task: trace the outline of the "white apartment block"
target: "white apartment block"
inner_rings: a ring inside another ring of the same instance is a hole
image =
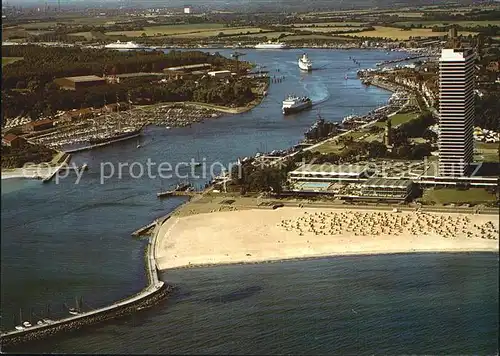
[[[474,52],[469,49],[443,49],[439,62],[440,73],[439,78],[439,142],[439,176],[448,177],[459,177],[468,175],[468,166],[473,160],[474,143],[473,134],[474,112]]]

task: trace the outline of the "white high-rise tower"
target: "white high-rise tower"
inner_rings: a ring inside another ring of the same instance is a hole
[[[473,162],[473,151],[474,147],[473,134],[474,112],[474,52],[469,49],[443,49],[439,62],[440,73],[439,80],[439,143],[439,176],[457,177],[468,175],[469,164]]]

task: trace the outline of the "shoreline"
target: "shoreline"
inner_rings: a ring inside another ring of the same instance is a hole
[[[164,222],[157,231],[155,258],[158,269],[162,271],[171,269],[254,263],[271,263],[283,261],[349,256],[421,253],[456,253],[487,252],[498,253],[498,241],[492,237],[486,227],[491,225],[491,231],[498,231],[497,215],[488,214],[446,213],[435,213],[431,214],[412,211],[390,212],[366,208],[352,210],[348,207],[330,208],[302,208],[284,207],[276,210],[254,209],[211,212],[188,215],[172,214],[171,218]],[[325,219],[326,215],[332,220],[341,217],[343,226],[334,232],[327,232],[323,227],[329,223]],[[452,229],[461,224],[464,231],[447,234],[443,229]],[[322,219],[306,225],[304,221],[311,218]],[[374,226],[373,221],[382,217],[384,223]],[[313,225],[312,233],[304,229]],[[305,226],[303,231],[298,227],[299,222]],[[433,227],[425,226],[430,221],[434,223]],[[294,221],[287,226],[282,225],[287,221]],[[348,227],[358,224],[356,228]],[[202,237],[211,236],[207,240]]]
[[[159,269],[160,272],[195,268],[216,267],[238,266],[260,264],[270,264],[291,262],[310,261],[315,260],[348,257],[352,257],[398,255],[429,254],[461,254],[484,253],[488,253],[500,255],[499,250],[489,249],[458,249],[438,250],[434,250],[429,250],[392,251],[372,251],[332,254],[286,258],[281,258],[253,261],[247,261],[224,263],[216,263],[194,264],[164,269]]]

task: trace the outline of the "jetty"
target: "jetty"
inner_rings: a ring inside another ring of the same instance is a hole
[[[155,229],[153,235],[149,240],[146,251],[146,268],[148,279],[148,285],[139,293],[105,307],[86,312],[82,312],[76,315],[71,315],[65,318],[54,321],[50,320],[41,325],[34,325],[21,330],[15,330],[0,334],[0,344],[3,348],[32,341],[46,338],[55,334],[77,330],[85,326],[96,324],[100,322],[124,316],[155,305],[166,297],[172,289],[172,287],[159,280],[157,267],[155,259],[155,249],[157,236],[160,224],[156,224],[164,221],[170,217],[168,214],[165,218],[155,220]]]

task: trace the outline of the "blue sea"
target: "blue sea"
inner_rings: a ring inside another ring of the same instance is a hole
[[[160,278],[176,287],[170,298],[156,307],[129,317],[32,344],[15,347],[14,352],[225,354],[497,354],[498,345],[498,254],[428,254],[346,257],[249,265],[238,265],[164,271]],[[176,183],[177,179],[135,178],[128,173],[101,181],[100,165],[151,161],[175,163],[198,157],[198,152],[208,162],[228,163],[257,152],[288,148],[302,138],[305,130],[317,119],[318,113],[327,120],[340,121],[344,116],[365,113],[385,103],[391,94],[378,88],[363,86],[355,77],[354,57],[366,69],[383,60],[404,57],[405,53],[354,50],[350,51],[308,50],[308,55],[320,70],[305,74],[299,72],[295,62],[302,51],[248,51],[245,59],[266,67],[273,75],[285,77],[282,83],[271,84],[268,95],[260,106],[244,114],[225,116],[188,127],[168,130],[160,127],[147,127],[139,150],[134,142],[125,142],[72,156],[76,164],[88,163],[90,169],[76,185],[74,177],[47,184],[26,180],[2,180],[1,249],[1,330],[11,329],[22,313],[26,319],[32,309],[34,316],[42,316],[49,307],[53,317],[64,315],[63,304],[73,305],[76,297],[82,297],[88,308],[103,306],[140,290],[147,283],[144,271],[144,241],[130,237],[134,230],[171,211],[184,202],[181,198],[158,200],[155,193]],[[312,110],[285,117],[281,116],[281,100],[290,92],[311,97],[318,105]],[[206,183],[211,177],[191,179],[197,186]]]

